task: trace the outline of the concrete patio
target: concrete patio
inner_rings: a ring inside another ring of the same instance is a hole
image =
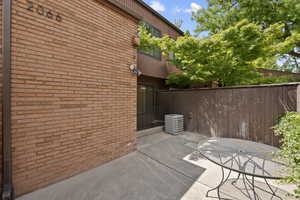
[[[220,171],[219,167],[204,159],[194,161],[189,158],[198,144],[207,140],[207,137],[199,134],[191,133],[185,133],[178,136],[174,136],[161,132],[138,138],[138,144],[137,151],[121,158],[66,180],[39,190],[35,192],[19,197],[18,200],[175,200],[179,199],[186,200],[208,200],[217,198],[209,198],[205,197],[206,191],[214,187],[218,184],[220,177]],[[247,199],[242,194],[239,189],[235,188],[230,183],[221,189],[222,197],[239,200]],[[275,181],[270,184],[281,189],[277,192],[285,199],[289,199],[284,191],[291,191],[294,187],[283,185],[278,185]],[[265,195],[263,199],[270,199],[269,195]]]

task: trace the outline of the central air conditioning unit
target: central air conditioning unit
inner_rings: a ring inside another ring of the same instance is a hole
[[[184,117],[183,115],[175,114],[167,114],[169,115],[165,115],[165,132],[169,133],[173,135],[176,135],[184,131]]]

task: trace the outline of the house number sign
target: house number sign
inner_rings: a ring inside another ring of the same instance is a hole
[[[50,19],[54,20],[58,22],[62,22],[63,18],[62,17],[59,13],[45,7],[39,4],[37,4],[30,0],[26,0],[27,2],[27,6],[26,10],[37,13],[38,14],[42,16],[44,16]]]

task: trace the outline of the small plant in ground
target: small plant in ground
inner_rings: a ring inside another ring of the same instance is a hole
[[[289,172],[289,176],[283,180],[287,183],[292,183],[297,185],[297,189],[295,191],[295,197],[299,199],[300,199],[300,113],[293,112],[289,112],[281,119],[279,123],[275,128],[275,134],[278,135],[282,136],[282,138],[281,142],[282,142],[280,154],[281,158],[285,161],[288,162]]]

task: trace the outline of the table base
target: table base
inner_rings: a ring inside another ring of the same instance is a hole
[[[237,189],[236,183],[240,178],[241,176],[242,178],[243,183],[246,192],[241,191],[243,195],[252,200],[252,199],[257,200],[265,200],[265,198],[260,197],[257,193],[256,191],[259,190],[269,194],[272,195],[270,199],[273,200],[278,199],[283,200],[280,196],[276,195],[276,191],[274,191],[268,182],[266,178],[263,178],[267,186],[268,190],[266,190],[260,187],[256,186],[255,185],[255,177],[253,176],[252,175],[250,180],[245,174],[238,173],[238,175],[236,179],[231,182],[231,184],[235,186]],[[206,197],[219,198],[217,199],[226,200],[232,200],[227,198],[222,198],[220,194],[220,188],[226,183],[227,183],[232,172],[232,170],[229,170],[229,174],[225,175],[225,168],[221,167],[222,171],[222,178],[220,183],[215,188],[211,189],[206,193]],[[209,193],[216,190],[217,191],[217,195],[216,197],[212,196],[209,196]]]

